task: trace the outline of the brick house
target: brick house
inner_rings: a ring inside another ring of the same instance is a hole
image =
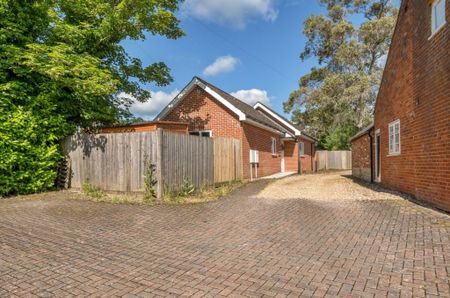
[[[242,154],[244,178],[268,176],[280,172],[298,172],[300,167],[302,173],[314,170],[312,158],[314,151],[314,139],[304,134],[289,121],[285,119],[262,104],[258,104],[253,107],[241,101],[224,91],[195,76],[188,85],[167,105],[155,119],[157,121],[171,121],[188,123],[189,134],[207,137],[227,137],[241,140],[243,145]],[[251,167],[251,154],[255,155],[255,151],[259,157],[259,162]]]
[[[410,194],[439,208],[450,211],[450,46],[450,27],[448,21],[450,14],[450,5],[448,0],[402,0],[399,14],[375,107],[374,124],[357,134],[352,140],[354,176],[377,182],[386,187]]]

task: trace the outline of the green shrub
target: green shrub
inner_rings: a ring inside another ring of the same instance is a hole
[[[63,157],[59,145],[59,136],[63,133],[65,125],[61,117],[52,115],[51,109],[47,110],[47,116],[45,112],[37,113],[12,104],[6,100],[0,102],[0,196],[32,193],[47,190],[53,187],[57,176],[57,169]]]

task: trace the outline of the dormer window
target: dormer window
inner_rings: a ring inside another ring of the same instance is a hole
[[[431,11],[431,31],[432,35],[438,31],[439,29],[443,27],[446,21],[445,12],[445,8],[446,0],[436,0],[432,2]]]

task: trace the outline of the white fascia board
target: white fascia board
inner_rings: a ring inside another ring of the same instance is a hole
[[[155,120],[159,120],[162,118],[180,102],[181,102],[184,96],[190,93],[192,89],[196,86],[200,87],[229,109],[238,116],[240,121],[246,120],[246,115],[241,111],[216,92],[209,87],[197,79],[195,77],[176,97],[171,101],[163,111]]]
[[[244,113],[229,102],[219,94],[213,90],[208,86],[205,86],[203,89],[208,93],[233,112],[238,116],[240,121],[244,121],[246,120],[246,116]]]
[[[294,141],[295,143],[296,139],[292,137],[284,137],[280,140],[285,141]]]
[[[303,134],[301,134],[300,137],[304,139],[308,140],[314,143],[317,141]]]
[[[270,115],[271,116],[291,129],[295,134],[295,136],[300,136],[302,132],[293,126],[288,122],[274,113],[270,110],[265,107],[265,106],[258,102],[254,105],[254,109],[260,108]]]
[[[260,128],[266,130],[280,135],[283,136],[283,133],[275,129],[273,129],[265,125],[255,121],[248,119],[246,120],[243,121],[243,122]]]
[[[160,119],[165,117],[181,100],[184,96],[190,92],[194,87],[200,83],[197,79],[193,79],[189,84],[182,89],[180,93],[178,93],[175,97],[163,110],[155,119],[155,121],[159,121]]]

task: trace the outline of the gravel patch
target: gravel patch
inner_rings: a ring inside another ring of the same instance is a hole
[[[352,201],[369,200],[400,200],[404,198],[398,193],[386,190],[375,185],[371,185],[351,178],[351,171],[343,171],[341,172],[331,172],[298,176],[291,176],[283,179],[275,180],[264,188],[257,196],[259,198],[282,199],[304,199],[326,201],[337,201],[348,200]]]

